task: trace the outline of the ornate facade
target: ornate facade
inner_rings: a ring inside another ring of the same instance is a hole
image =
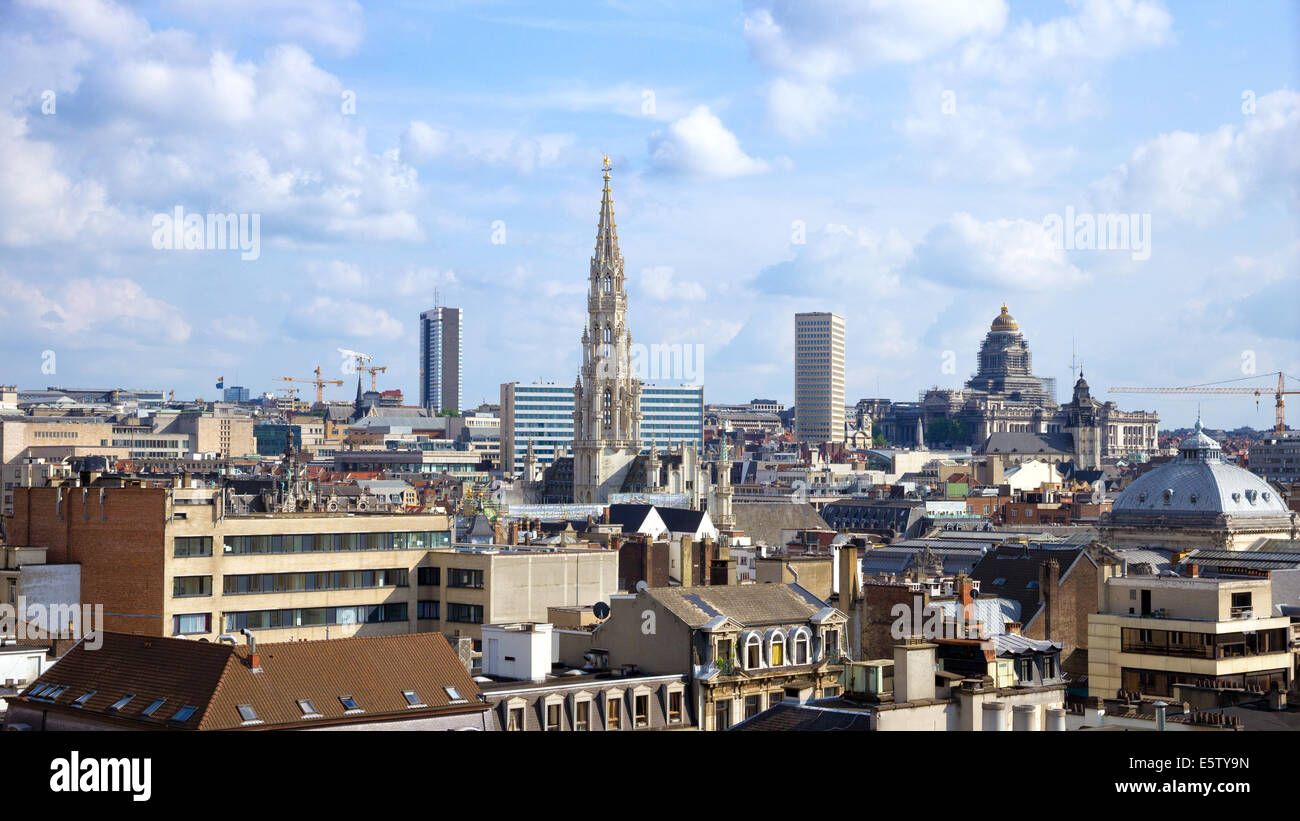
[[[921,446],[925,443],[917,427],[943,418],[962,422],[970,432],[970,441],[951,444],[981,447],[995,434],[1060,434],[1069,439],[1076,467],[1095,470],[1103,459],[1122,457],[1134,452],[1151,453],[1157,450],[1157,415],[1149,411],[1122,411],[1112,402],[1102,402],[1091,397],[1089,386],[1080,373],[1071,402],[1061,406],[1054,396],[1054,380],[1033,375],[1031,350],[1004,303],[980,347],[978,368],[962,389],[935,389],[927,391],[918,403],[896,403],[882,409],[876,424],[891,446]]]
[[[632,340],[626,321],[627,303],[623,259],[620,253],[611,194],[609,157],[604,158],[604,184],[595,250],[590,263],[587,324],[582,335],[582,367],[574,387],[573,499],[575,503],[601,503],[607,501],[610,493],[618,492],[641,449],[640,381],[633,376],[630,353]]]

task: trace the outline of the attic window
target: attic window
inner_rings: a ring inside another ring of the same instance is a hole
[[[141,715],[147,717],[152,715],[165,703],[166,699],[156,699],[142,711]]]
[[[47,692],[44,697],[46,698],[53,699],[63,694],[68,688],[67,686],[57,686],[52,690]]]
[[[170,722],[180,724],[185,722],[191,718],[198,708],[191,705],[185,705],[180,708],[170,720]]]
[[[44,684],[37,687],[28,694],[32,697],[42,697],[43,693],[48,689],[53,689],[53,685]]]
[[[126,695],[115,702],[109,707],[109,712],[117,712],[121,710],[131,701],[135,698],[135,693]]]
[[[405,690],[401,692],[406,701],[409,708],[425,707],[427,705],[422,702],[414,690]]]
[[[85,704],[97,691],[93,690],[89,690],[72,702],[71,707],[82,708]]]
[[[443,688],[452,703],[463,703],[467,701],[458,691],[455,687],[449,686]]]
[[[346,714],[364,712],[357,702],[351,695],[339,696],[340,701],[345,710]]]
[[[250,705],[242,704],[237,706],[237,710],[244,724],[262,723],[257,717],[254,708]]]
[[[309,699],[298,699],[296,703],[304,717],[318,717],[320,716]]]
[[[1004,585],[1007,581],[1006,577],[1000,577],[993,580],[993,585],[996,586]]]

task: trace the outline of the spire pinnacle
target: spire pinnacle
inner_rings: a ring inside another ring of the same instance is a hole
[[[610,173],[611,165],[609,156],[605,155],[603,159],[603,175],[604,183],[596,245],[596,259],[602,259],[615,260],[621,256],[619,249],[610,182]]]

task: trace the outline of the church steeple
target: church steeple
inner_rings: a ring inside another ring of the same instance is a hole
[[[587,322],[582,334],[582,367],[574,388],[574,476],[575,502],[584,503],[603,502],[622,480],[628,466],[640,451],[640,381],[633,376],[631,360],[631,335],[627,325],[627,302],[623,259],[619,249],[610,182],[610,161],[606,155],[603,162],[603,186],[595,249],[590,262]]]
[[[595,251],[595,259],[600,260],[619,260],[621,256],[618,244],[617,229],[612,201],[612,193],[610,185],[610,174],[611,166],[609,156],[605,155],[603,159],[604,180]]]

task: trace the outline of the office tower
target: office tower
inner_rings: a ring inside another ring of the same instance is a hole
[[[844,375],[845,329],[844,318],[833,313],[814,312],[795,314],[795,434],[799,441],[817,445],[827,442],[839,442],[844,440]]]
[[[462,310],[457,308],[436,307],[420,315],[421,350],[420,355],[420,387],[421,405],[432,412],[459,411],[462,397]]]

